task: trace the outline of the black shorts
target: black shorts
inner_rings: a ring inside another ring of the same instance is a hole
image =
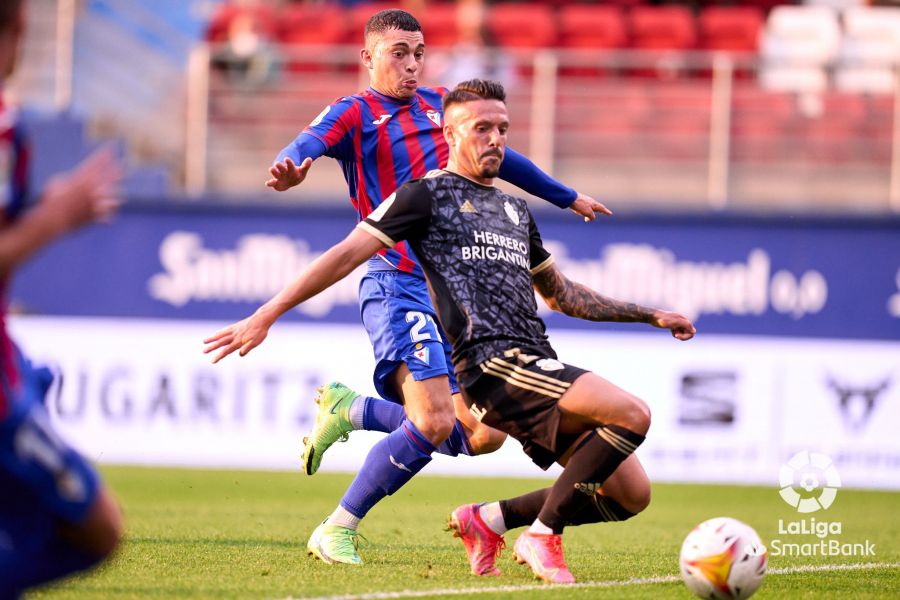
[[[509,434],[521,443],[526,454],[542,469],[547,469],[563,454],[576,439],[578,434],[560,435],[558,431],[561,415],[557,402],[576,379],[588,371],[558,361],[544,350],[514,349],[458,373],[457,377],[461,393],[471,412],[479,421]]]

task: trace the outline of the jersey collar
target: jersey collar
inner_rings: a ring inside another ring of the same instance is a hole
[[[406,105],[414,103],[417,99],[417,94],[408,99],[400,99],[395,97],[389,96],[377,91],[373,87],[369,86],[366,91],[375,96],[382,101],[400,105]]]

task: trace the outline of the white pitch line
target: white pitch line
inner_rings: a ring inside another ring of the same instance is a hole
[[[394,592],[383,592],[313,597],[288,597],[283,600],[386,600],[440,596],[454,596],[499,593],[511,593],[527,591],[560,591],[564,589],[628,587],[655,584],[664,584],[680,582],[680,576],[663,576],[612,581],[602,581],[586,582],[564,585],[534,584],[449,589],[405,590]],[[818,565],[809,565],[771,569],[767,570],[767,575],[783,575],[816,572],[869,570],[885,568],[900,568],[900,562],[886,563],[865,563]]]

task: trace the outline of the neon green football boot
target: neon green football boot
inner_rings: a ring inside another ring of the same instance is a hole
[[[352,565],[360,565],[364,563],[358,553],[359,533],[355,530],[336,525],[331,525],[323,521],[313,532],[308,542],[307,547],[308,554],[323,561],[327,564],[334,564],[338,563]]]
[[[353,427],[349,418],[349,410],[353,400],[360,395],[342,384],[335,381],[317,388],[318,396],[314,399],[318,407],[314,425],[308,436],[303,438],[303,451],[301,459],[307,475],[313,475],[318,469],[324,454],[330,446],[337,442],[346,442]]]

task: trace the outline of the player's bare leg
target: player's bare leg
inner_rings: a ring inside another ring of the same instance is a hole
[[[439,376],[417,381],[405,364],[400,364],[391,376],[392,383],[403,400],[407,416],[433,445],[438,446],[450,436],[456,419],[454,404],[449,393],[449,380],[447,376]]]
[[[611,424],[626,428],[641,435],[647,434],[650,423],[650,409],[642,400],[596,374],[588,372],[578,378],[560,399],[558,405],[562,415],[560,426],[560,433],[574,433],[591,430],[596,427]]]

